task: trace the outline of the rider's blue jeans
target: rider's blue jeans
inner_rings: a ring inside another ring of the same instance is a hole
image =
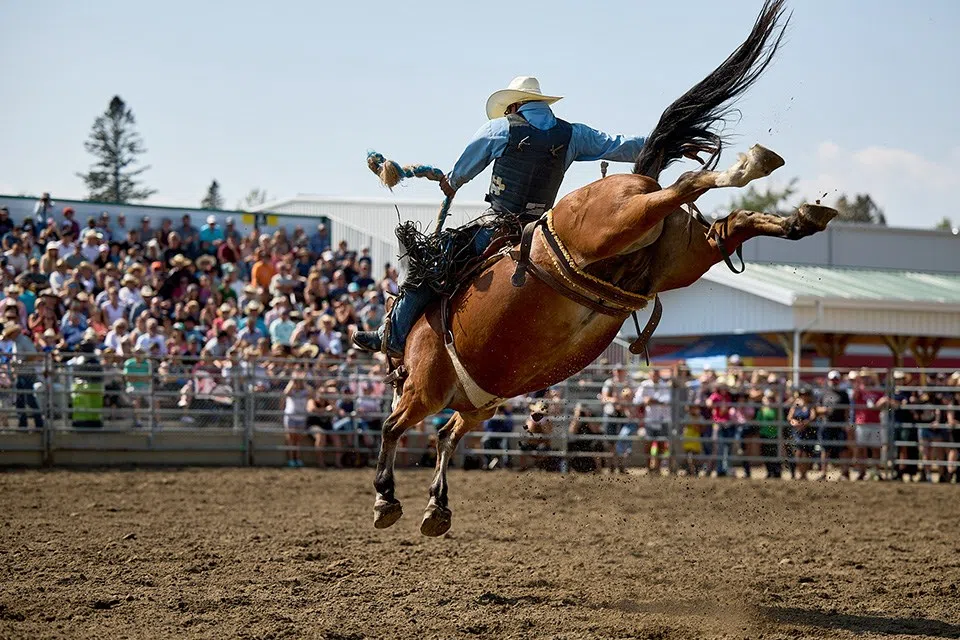
[[[437,295],[427,284],[421,284],[419,287],[406,289],[396,301],[391,312],[391,332],[388,349],[398,352],[403,352],[406,339],[416,322],[430,304],[437,299]],[[475,235],[473,246],[474,253],[478,256],[483,253],[490,244],[493,236],[493,230],[485,228],[480,228]],[[384,327],[382,325],[377,332],[383,337]]]

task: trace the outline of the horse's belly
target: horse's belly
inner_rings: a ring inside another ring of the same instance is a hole
[[[504,397],[511,397],[556,384],[585,367],[599,356],[616,335],[623,320],[595,313],[561,295],[529,274],[523,287],[516,288],[509,282],[516,263],[505,258],[486,272],[455,300],[452,325],[457,351],[474,380],[486,391]]]

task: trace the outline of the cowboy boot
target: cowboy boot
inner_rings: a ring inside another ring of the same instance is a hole
[[[354,346],[362,351],[373,352],[378,352],[382,350],[382,338],[379,332],[375,331],[358,331],[354,333],[352,340]]]

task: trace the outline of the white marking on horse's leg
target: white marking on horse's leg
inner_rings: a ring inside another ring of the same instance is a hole
[[[770,175],[775,170],[785,164],[784,160],[777,154],[759,145],[753,145],[746,154],[739,154],[737,163],[725,171],[716,173],[715,183],[717,187],[743,187],[753,180]]]

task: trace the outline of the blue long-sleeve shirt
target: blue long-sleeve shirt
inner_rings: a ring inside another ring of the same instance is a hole
[[[506,116],[488,121],[478,130],[453,168],[446,176],[451,187],[456,190],[474,178],[503,153],[509,140],[509,123]],[[565,158],[565,171],[574,161],[593,161],[604,159],[612,161],[633,162],[638,155],[645,141],[645,137],[611,136],[579,123],[573,123],[571,138]],[[519,107],[519,112],[533,126],[543,131],[556,125],[556,118],[546,102],[529,102]]]

